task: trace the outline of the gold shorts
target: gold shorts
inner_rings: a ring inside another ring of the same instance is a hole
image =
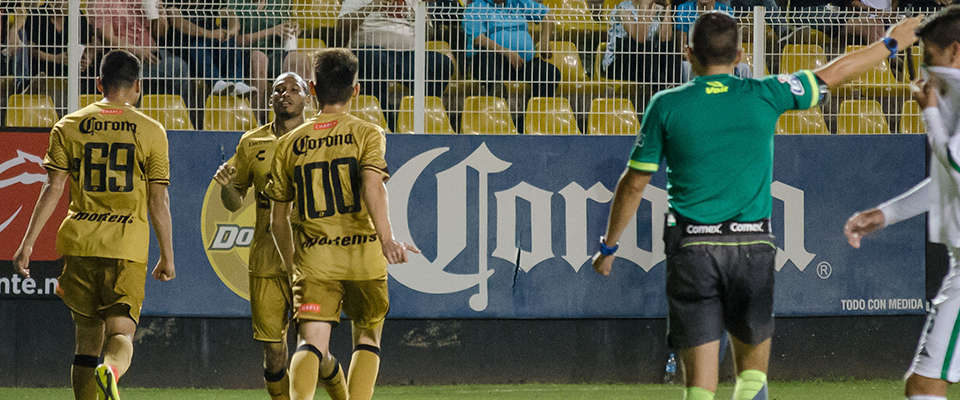
[[[389,309],[389,303],[386,277],[381,279],[358,281],[335,281],[303,278],[295,282],[293,288],[295,312],[294,316],[298,320],[331,322],[335,326],[339,324],[341,312],[351,319],[356,326],[365,328],[383,321]]]
[[[146,264],[127,260],[95,257],[63,256],[64,265],[62,274],[58,279],[57,293],[71,310],[80,315],[92,318],[105,319],[113,307],[120,305],[126,305],[128,309],[126,313],[133,321],[138,323],[144,295],[144,288],[147,268]]]
[[[249,277],[249,285],[252,321],[255,340],[263,342],[284,342],[289,323],[289,319],[292,308],[292,294],[288,276],[284,275],[276,277]]]

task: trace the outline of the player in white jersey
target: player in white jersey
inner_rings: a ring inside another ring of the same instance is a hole
[[[923,110],[924,121],[932,154],[929,177],[903,194],[882,204],[876,208],[854,214],[845,225],[845,234],[853,247],[859,248],[861,239],[864,235],[927,211],[929,240],[947,245],[950,256],[950,269],[933,301],[914,359],[906,376],[905,394],[909,400],[933,400],[946,399],[947,384],[960,381],[960,355],[955,350],[960,341],[955,333],[960,327],[960,268],[957,264],[960,256],[960,167],[956,162],[960,157],[960,6],[951,6],[928,18],[916,29],[924,47],[924,78],[913,85],[914,97]]]

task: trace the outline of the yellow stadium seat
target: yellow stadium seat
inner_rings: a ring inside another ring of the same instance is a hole
[[[351,109],[351,114],[361,119],[378,125],[385,129],[389,130],[388,124],[385,118],[379,101],[376,96],[368,95],[359,95],[352,100]]]
[[[465,99],[463,114],[461,120],[461,133],[466,134],[518,134],[517,129],[510,115],[510,112],[507,104],[503,98],[487,96],[472,96]]]
[[[158,121],[168,130],[193,130],[194,128],[190,119],[189,112],[182,98],[178,95],[162,95],[154,94],[152,95],[144,95],[141,100],[141,104],[140,108],[145,114]]]
[[[292,12],[293,18],[298,24],[301,30],[306,31],[313,31],[322,28],[335,28],[337,24],[337,20],[341,6],[339,0],[294,0],[292,7]]]
[[[922,113],[918,103],[914,100],[909,100],[904,103],[902,113],[900,120],[900,133],[907,134],[922,134],[926,133],[924,124],[921,117]]]
[[[103,94],[83,94],[79,96],[79,108],[83,108],[104,98]]]
[[[433,96],[425,96],[425,106],[423,111],[424,117],[424,133],[433,134],[456,134],[452,127],[445,109],[440,98]],[[406,96],[401,99],[400,108],[397,120],[397,133],[415,133],[414,128],[414,96]]]
[[[319,50],[325,48],[326,46],[325,42],[321,39],[315,38],[297,38],[297,49],[300,51],[306,51],[311,52]]]
[[[616,91],[622,86],[615,81],[606,81],[592,80],[587,77],[586,71],[580,59],[577,47],[574,43],[565,41],[553,41],[551,45],[552,56],[548,61],[559,69],[561,81],[557,91],[561,94],[587,94],[595,96],[601,95],[608,86]]]
[[[428,51],[432,51],[440,53],[446,56],[450,61],[453,68],[450,79],[454,80],[458,79],[458,69],[456,60],[449,43],[445,41],[427,41],[424,48]]]
[[[524,122],[524,134],[553,135],[577,135],[582,134],[577,125],[577,120],[573,113],[572,108],[568,100],[562,97],[534,97],[528,100],[526,108],[526,114]]]
[[[821,46],[814,44],[787,44],[783,49],[781,53],[779,70],[781,74],[791,74],[799,70],[806,69],[812,70],[824,65],[827,63],[824,51]]]
[[[235,96],[210,96],[205,100],[204,121],[204,130],[213,131],[246,131],[255,128],[258,124],[257,119],[249,103],[246,99]]]
[[[742,62],[750,66],[752,72],[754,66],[753,43],[743,43],[742,45],[743,51]],[[769,69],[764,62],[764,76],[769,75]]]
[[[810,109],[789,111],[781,115],[777,122],[776,134],[817,134],[828,135],[830,134],[819,106]]]
[[[588,36],[593,36],[595,37],[604,36],[607,31],[606,25],[595,21],[593,17],[593,13],[590,7],[585,0],[544,0],[543,4],[550,8],[556,22],[556,32],[554,36],[563,40],[576,40]]]
[[[876,100],[845,100],[840,105],[838,117],[838,134],[889,134],[890,130],[881,106]]]
[[[52,99],[45,95],[13,95],[8,98],[7,108],[6,125],[17,127],[53,127],[59,119],[54,106]]]
[[[592,100],[588,126],[588,133],[592,135],[601,134],[613,134],[636,135],[640,127],[640,122],[632,102],[628,99],[620,98],[600,98]]]
[[[855,90],[859,90],[863,94],[873,97],[878,96],[903,96],[909,92],[909,86],[895,78],[886,59],[874,65],[871,69],[856,77],[842,86],[841,89],[847,96]],[[850,45],[846,47],[846,53],[850,53],[862,47]]]

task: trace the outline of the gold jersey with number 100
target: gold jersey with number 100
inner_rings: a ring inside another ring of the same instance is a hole
[[[67,216],[59,227],[56,245],[57,252],[63,255],[123,259],[146,264],[148,256],[149,232],[147,198],[147,183],[168,184],[170,178],[167,134],[162,125],[131,106],[101,102],[97,102],[62,118],[51,131],[48,150],[43,165],[47,169],[70,172],[70,202]]]
[[[373,169],[389,177],[385,158],[385,137],[381,127],[347,114],[319,114],[279,140],[271,172],[272,178],[264,193],[277,202],[294,202],[291,218],[294,233],[295,249],[294,263],[296,267],[294,279],[309,278],[328,280],[360,280],[379,279],[386,276],[387,260],[383,255],[373,222],[361,198],[361,170]]]

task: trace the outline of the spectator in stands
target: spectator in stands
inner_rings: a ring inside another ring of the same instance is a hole
[[[659,3],[654,0],[626,0],[616,5],[610,13],[610,27],[608,33],[608,44],[601,64],[603,76],[610,79],[649,83],[654,84],[651,93],[659,90],[671,83],[678,83],[680,78],[680,56],[674,45],[673,36],[672,19],[668,11],[669,3]]]
[[[48,0],[42,6],[33,8],[25,24],[26,42],[30,47],[34,77],[29,92],[50,95],[61,114],[65,111],[66,103],[65,93],[68,62],[67,37],[69,30],[67,16],[68,0]],[[95,78],[98,74],[95,62],[98,58],[96,49],[99,43],[85,17],[80,15],[80,43],[83,49],[80,61],[81,93],[96,93]]]
[[[197,102],[193,95],[193,83],[189,78],[188,63],[170,50],[160,48],[158,44],[166,38],[169,25],[166,11],[159,2],[154,5],[147,5],[141,0],[89,0],[87,11],[96,29],[101,33],[104,44],[108,49],[121,49],[131,52],[141,60],[142,70],[143,94],[170,94],[180,96],[190,108],[195,108]]]
[[[681,47],[685,48],[688,41],[687,37],[693,24],[700,14],[713,11],[720,12],[733,16],[733,10],[729,5],[712,0],[690,0],[677,6],[676,22],[677,40]],[[739,63],[735,69],[735,75],[742,78],[748,78],[752,77],[752,72],[748,64],[744,63]],[[681,81],[686,82],[694,77],[690,63],[683,60]]]
[[[414,73],[414,55],[415,37],[413,0],[344,0],[338,17],[337,29],[349,38],[349,47],[355,51],[359,61],[359,77],[361,84],[361,93],[377,96],[382,108],[387,111],[388,86],[390,81],[412,82]],[[427,51],[425,57],[426,85],[425,90],[427,96],[441,96],[449,82],[454,66],[448,57],[439,52]],[[392,124],[396,113],[387,112],[387,119]]]
[[[467,53],[470,58],[474,78],[493,83],[508,81],[532,81],[532,96],[537,97],[553,97],[561,74],[555,66],[546,61],[551,57],[550,44],[554,19],[548,14],[549,8],[533,0],[473,0],[466,10],[464,17],[464,28],[467,38]],[[527,21],[541,21],[540,44],[540,57],[535,57],[536,50],[533,39],[528,30]]]
[[[24,29],[27,18],[27,12],[20,4],[8,3],[0,10],[0,47],[0,85],[0,104],[5,104],[9,95],[21,92],[29,81],[31,74],[31,60],[25,45],[25,37]]]
[[[249,58],[251,82],[260,95],[253,97],[252,106],[257,110],[265,108],[268,98],[271,93],[270,86],[275,77],[286,71],[292,71],[302,76],[309,76],[312,71],[312,61],[306,53],[296,51],[295,47],[287,47],[289,40],[295,44],[299,31],[297,24],[291,21],[289,1],[277,0],[232,0],[231,9],[235,12],[240,24],[240,28],[237,38],[237,44],[247,50],[241,53]]]
[[[181,4],[179,9],[170,9],[171,24],[181,35],[174,40],[176,46],[187,46],[188,59],[196,75],[206,80],[209,86],[211,95],[244,95],[257,90],[243,81],[247,75],[249,63],[248,51],[239,49],[237,41],[240,25],[235,13],[222,4],[215,3],[209,4],[202,0],[196,0],[190,3]]]

